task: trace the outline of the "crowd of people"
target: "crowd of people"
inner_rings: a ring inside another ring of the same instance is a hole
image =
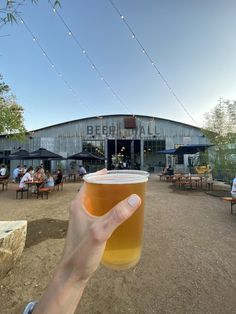
[[[21,188],[26,188],[26,182],[31,181],[35,181],[40,186],[46,187],[49,188],[54,188],[54,187],[62,182],[63,176],[61,169],[59,168],[58,167],[57,172],[55,178],[49,171],[44,169],[43,165],[40,166],[35,168],[35,171],[32,166],[28,167],[24,173],[22,175],[22,172],[17,172],[17,169],[19,169],[18,165],[17,168],[13,170],[13,175],[18,173],[17,179],[18,177],[20,181],[19,184],[20,189]]]
[[[39,166],[34,169],[31,165],[28,169],[25,165],[23,168],[19,165],[13,170],[12,178],[13,176],[13,182],[19,183],[19,187],[22,188],[26,188],[26,182],[31,181],[37,181],[41,188],[42,187],[53,188],[61,183],[63,179],[63,175],[62,171],[59,167],[55,175],[51,175],[50,171],[44,169],[43,165]],[[80,164],[78,171],[79,176],[82,178],[87,172],[85,168],[81,165]]]

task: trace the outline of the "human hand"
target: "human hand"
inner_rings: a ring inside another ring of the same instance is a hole
[[[107,241],[115,229],[122,223],[131,216],[140,205],[142,200],[135,193],[119,203],[107,213],[102,216],[93,216],[87,211],[84,204],[87,196],[86,193],[86,187],[84,185],[71,204],[70,212],[69,225],[62,261],[68,268],[73,270],[76,280],[88,280],[93,273],[97,268],[101,260],[104,250]],[[101,174],[108,172],[104,169],[99,172]]]

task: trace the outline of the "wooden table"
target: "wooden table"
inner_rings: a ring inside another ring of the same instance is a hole
[[[233,205],[235,205],[236,203],[236,198],[228,197],[224,197],[222,198],[225,202],[226,201],[231,203],[231,214],[233,214]]]
[[[40,193],[39,192],[39,190],[40,186],[45,182],[43,181],[39,181],[36,180],[32,181],[26,181],[25,184],[27,184],[28,188],[29,191],[30,189],[30,187],[35,186],[36,188],[36,194]]]

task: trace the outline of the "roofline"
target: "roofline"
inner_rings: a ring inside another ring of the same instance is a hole
[[[35,132],[47,129],[54,127],[60,126],[76,122],[81,121],[92,119],[96,118],[99,119],[110,117],[116,117],[120,116],[129,117],[135,116],[136,117],[142,117],[161,120],[184,125],[187,126],[200,130],[202,129],[199,127],[184,123],[173,120],[162,118],[157,117],[153,116],[139,115],[133,114],[135,115],[129,114],[112,114],[110,115],[93,116],[79,119],[77,119],[68,121],[51,125],[46,127],[41,128],[29,131],[27,133]]]

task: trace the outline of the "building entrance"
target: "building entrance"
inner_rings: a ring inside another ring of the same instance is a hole
[[[141,155],[140,146],[140,140],[130,140],[118,139],[116,140],[108,140],[108,146],[107,148],[108,154],[107,158],[108,164],[107,163],[108,169],[140,169],[140,162],[141,158],[140,153]]]

